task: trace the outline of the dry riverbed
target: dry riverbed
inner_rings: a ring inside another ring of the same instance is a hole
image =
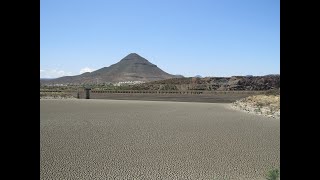
[[[49,179],[220,179],[264,179],[265,173],[274,167],[279,169],[280,163],[280,121],[275,119],[246,113],[228,108],[231,104],[172,102],[136,101],[118,100],[50,99],[40,99],[40,150],[41,154],[40,173],[42,180]]]

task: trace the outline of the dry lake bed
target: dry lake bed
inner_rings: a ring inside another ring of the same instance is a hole
[[[40,169],[41,180],[54,179],[212,179],[220,180],[239,179],[264,179],[265,174],[273,167],[280,168],[280,120],[234,110],[230,108],[230,104],[218,103],[163,102],[159,101],[111,100],[76,100],[40,100]]]

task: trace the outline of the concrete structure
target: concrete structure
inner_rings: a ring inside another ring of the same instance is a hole
[[[91,88],[87,87],[85,89],[86,94],[86,98],[84,99],[90,99],[90,92]]]

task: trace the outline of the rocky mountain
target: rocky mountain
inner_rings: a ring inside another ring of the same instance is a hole
[[[91,72],[92,73],[87,72],[80,75],[72,76],[66,76],[55,79],[43,81],[39,80],[43,84],[66,84],[70,83],[74,84],[91,83],[102,83],[109,82],[116,83],[114,82],[133,81],[142,81],[147,82],[167,79],[181,77],[181,76],[172,75],[167,73],[159,68],[155,65],[150,62],[146,59],[135,53],[131,53],[119,61],[119,62],[108,67],[104,67],[95,71]]]

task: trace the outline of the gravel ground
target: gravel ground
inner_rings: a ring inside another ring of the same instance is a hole
[[[262,179],[267,172],[274,167],[280,168],[280,120],[241,112],[230,108],[230,104],[218,103],[202,103],[113,100],[81,100],[77,99],[73,100],[67,99],[57,100],[41,99],[40,123],[41,179],[174,179]]]

